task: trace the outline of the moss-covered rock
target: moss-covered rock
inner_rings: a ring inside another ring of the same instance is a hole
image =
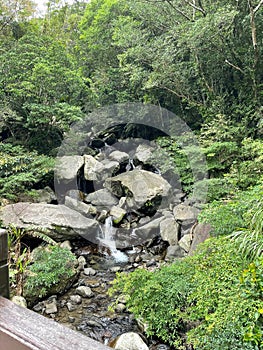
[[[78,275],[78,262],[75,256],[67,249],[62,248],[58,246],[42,246],[35,249],[32,254],[32,263],[26,272],[26,276],[24,286],[23,295],[26,299],[29,305],[30,306],[39,300],[53,294],[61,294],[73,284]]]

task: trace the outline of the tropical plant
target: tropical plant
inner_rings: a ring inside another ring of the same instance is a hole
[[[263,203],[261,200],[255,208],[251,209],[246,213],[247,221],[249,221],[249,225],[247,229],[245,229],[232,233],[231,237],[238,243],[240,252],[246,257],[253,261],[256,257],[260,257],[263,253]]]
[[[9,258],[10,276],[12,285],[17,295],[22,295],[23,291],[24,275],[27,266],[30,262],[30,247],[24,243],[23,239],[27,236],[39,239],[49,244],[56,245],[57,243],[43,232],[37,231],[33,229],[29,229],[19,228],[13,225],[9,225],[8,230],[8,238]]]

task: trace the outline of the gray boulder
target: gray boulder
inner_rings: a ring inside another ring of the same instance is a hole
[[[190,250],[192,238],[192,235],[191,234],[187,234],[185,235],[179,240],[178,244],[187,254]]]
[[[85,199],[88,202],[97,207],[98,207],[99,210],[106,209],[118,204],[118,199],[114,196],[106,189],[101,189],[99,190],[94,192],[87,195]]]
[[[78,212],[83,215],[89,217],[87,216],[96,215],[97,213],[97,208],[92,205],[87,204],[80,201],[67,196],[65,198],[65,206],[66,206]]]
[[[193,238],[191,246],[189,251],[189,255],[192,255],[196,249],[199,244],[203,242],[210,237],[211,227],[211,226],[212,225],[208,224],[199,223],[193,228],[192,233]]]
[[[7,205],[0,210],[0,218],[5,226],[12,224],[20,228],[31,228],[39,231],[43,231],[52,238],[57,241],[63,241],[67,239],[72,239],[80,235],[90,240],[95,240],[100,230],[99,224],[95,220],[87,218],[75,211],[63,205],[57,205],[38,203],[33,203],[19,202],[19,203]]]
[[[175,206],[173,210],[173,213],[176,220],[183,221],[194,221],[196,220],[199,213],[199,211],[197,208],[183,204],[178,204],[180,205]]]
[[[176,219],[172,218],[169,217],[160,222],[160,234],[162,238],[164,241],[168,241],[170,245],[175,245],[178,243],[179,225],[175,220]]]
[[[136,333],[132,332],[128,332],[121,335],[117,338],[113,347],[114,349],[119,350],[149,350],[148,346],[146,345],[140,336]]]
[[[115,161],[119,163],[122,163],[128,161],[130,157],[129,156],[127,153],[119,151],[116,150],[116,151],[111,152],[109,155],[109,159],[113,161]]]
[[[135,170],[129,172],[123,173],[114,177],[110,178],[105,181],[105,187],[115,195],[119,198],[127,196],[127,202],[130,206],[138,209],[148,202],[153,201],[157,198],[161,198],[168,197],[171,191],[171,187],[168,182],[159,175],[148,171],[135,169]]]
[[[79,170],[84,164],[84,158],[81,156],[76,156],[64,156],[56,159],[55,175],[58,182],[63,181],[64,183],[68,183],[76,179],[77,178],[77,174]]]
[[[139,164],[141,163],[145,164],[149,163],[150,159],[151,159],[152,153],[154,149],[154,148],[146,144],[142,144],[137,147],[135,154],[133,158],[135,164]]]
[[[104,170],[104,166],[92,156],[90,155],[84,155],[85,164],[84,167],[84,176],[86,180],[93,181],[100,181],[102,178],[101,174],[102,174]]]
[[[133,234],[143,239],[143,240],[147,240],[151,238],[160,234],[160,223],[165,219],[164,217],[160,217],[160,218],[155,219],[140,227],[136,228],[133,230]]]

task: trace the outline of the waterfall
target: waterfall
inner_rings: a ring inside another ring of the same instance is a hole
[[[126,171],[130,171],[136,168],[135,167],[132,157],[131,159],[130,157],[129,162],[126,167]]]
[[[116,249],[115,237],[116,229],[113,225],[112,217],[110,216],[106,218],[104,227],[103,228],[104,237],[100,239],[101,243],[109,248],[111,252],[111,256],[115,259],[116,262],[127,262],[128,258],[127,255],[120,251]]]

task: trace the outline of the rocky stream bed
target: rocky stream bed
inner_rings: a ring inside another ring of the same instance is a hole
[[[12,224],[19,228],[29,229],[43,232],[56,241],[72,250],[78,259],[79,277],[70,288],[61,295],[57,294],[37,303],[34,302],[33,310],[53,319],[94,339],[119,349],[168,350],[169,346],[161,343],[155,339],[146,339],[143,328],[126,309],[125,300],[122,296],[111,312],[108,307],[113,301],[106,293],[117,271],[132,271],[138,268],[156,269],[161,265],[193,253],[197,245],[209,236],[209,226],[198,223],[197,217],[202,205],[198,198],[187,198],[178,181],[178,174],[161,174],[152,159],[155,147],[154,140],[143,144],[138,140],[117,142],[117,136],[110,130],[115,143],[109,147],[103,139],[94,138],[78,155],[62,155],[58,158],[55,176],[55,193],[49,188],[42,189],[34,202],[25,201],[4,206],[0,213],[0,218],[5,226]],[[128,332],[135,332],[128,334],[133,347],[116,345],[117,337]],[[108,134],[103,135],[108,138]]]

